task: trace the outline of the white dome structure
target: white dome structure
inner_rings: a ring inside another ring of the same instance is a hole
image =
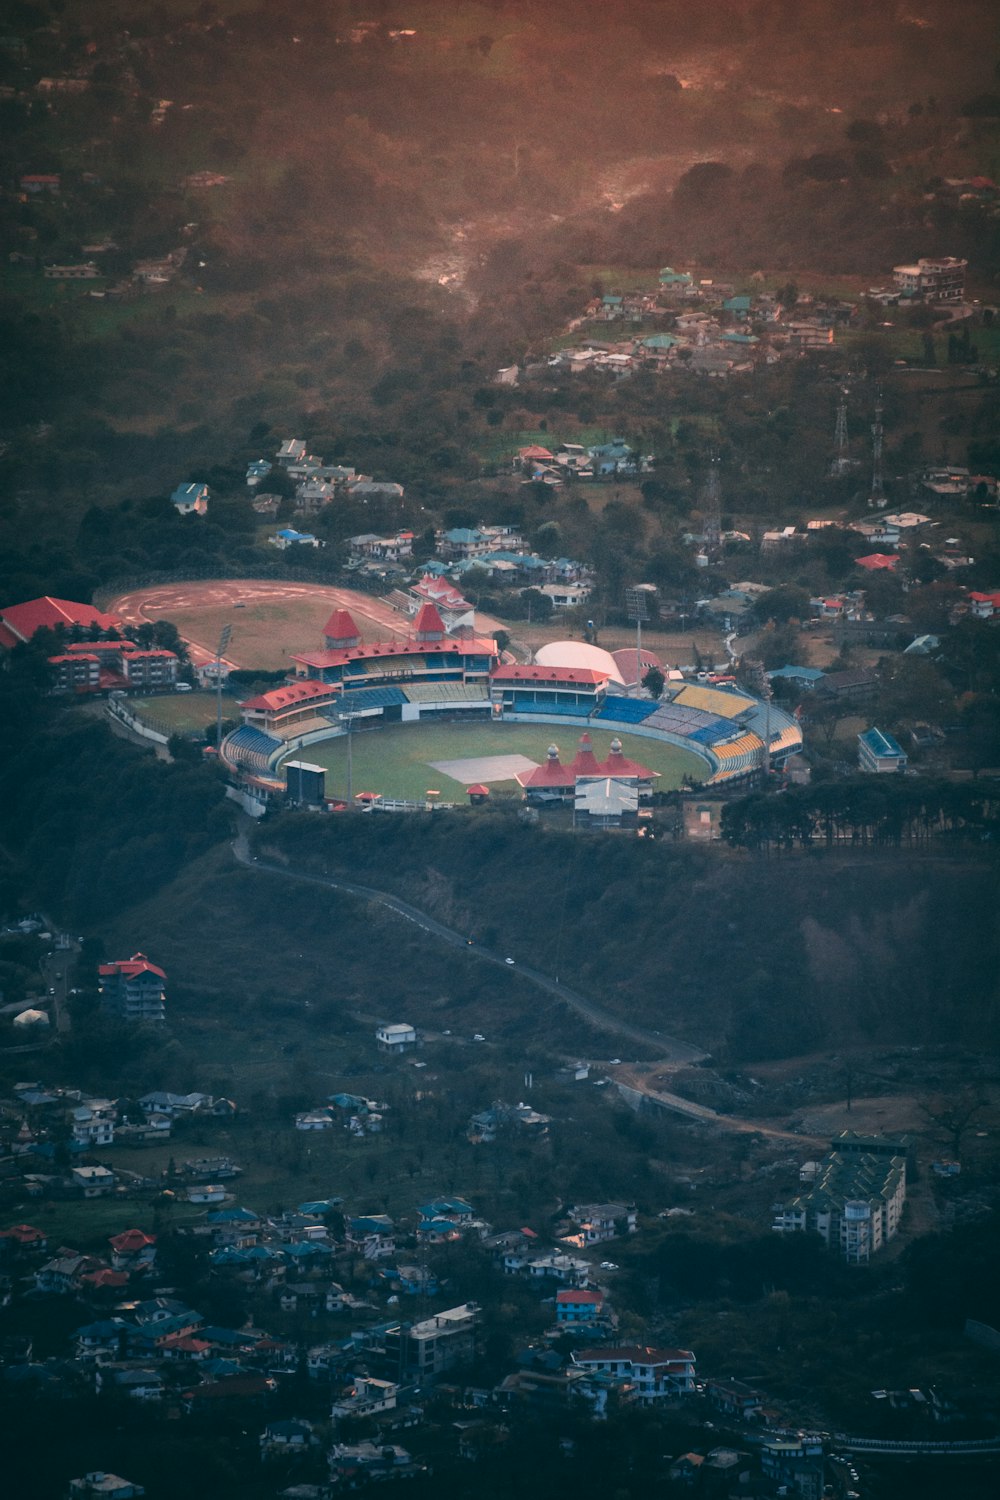
[[[17,1014],[13,1020],[13,1026],[26,1029],[37,1027],[47,1028],[50,1024],[50,1019],[46,1013],[37,1009],[29,1008]]]
[[[624,686],[624,680],[612,654],[600,647],[584,642],[568,640],[548,643],[535,651],[535,664],[549,667],[573,669],[593,670],[607,675],[609,681]]]

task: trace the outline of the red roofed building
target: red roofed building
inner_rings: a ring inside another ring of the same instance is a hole
[[[120,620],[97,609],[90,605],[45,596],[0,609],[0,646],[10,649],[19,643],[30,641],[37,631],[44,628],[69,630],[75,627],[89,629],[95,626],[102,631],[119,630],[121,625]]]
[[[444,637],[445,631],[444,623],[436,606],[430,602],[425,602],[420,606],[413,623],[415,639],[421,642],[441,641]]]
[[[128,960],[99,965],[99,971],[102,1005],[111,1012],[128,1021],[143,1022],[165,1022],[165,971],[153,964],[143,953],[136,953]]]
[[[129,1284],[129,1273],[124,1270],[115,1270],[105,1267],[82,1274],[79,1279],[93,1290],[119,1291]]]
[[[696,1361],[692,1351],[676,1349],[661,1349],[648,1346],[631,1345],[614,1348],[602,1347],[577,1351],[572,1354],[573,1365],[591,1371],[603,1371],[628,1378],[635,1386],[639,1402],[644,1405],[652,1405],[659,1401],[673,1399],[694,1389]]]
[[[430,574],[424,574],[420,581],[409,589],[409,594],[418,607],[426,602],[434,605],[439,612],[442,620],[442,631],[450,632],[460,625],[474,626],[474,613],[472,605],[453,584],[444,578],[437,578]]]
[[[110,1238],[109,1242],[112,1250],[112,1264],[115,1270],[132,1271],[151,1267],[155,1259],[156,1236],[147,1234],[138,1228],[132,1228]]]
[[[970,592],[968,598],[970,605],[970,613],[976,618],[989,620],[1000,613],[1000,590],[990,592]]]
[[[621,741],[616,737],[611,742],[608,758],[600,766],[601,774],[615,779],[637,782],[640,796],[648,796],[652,793],[654,779],[661,774],[625,756]]]
[[[101,670],[99,657],[93,652],[72,653],[68,652],[47,657],[48,663],[52,671],[52,691],[82,694],[98,692],[101,687]]]
[[[53,691],[95,692],[115,689],[172,687],[177,682],[179,659],[175,653],[164,648],[142,648],[130,640],[114,640],[76,643],[68,646],[66,652],[47,658],[54,673]]]
[[[656,654],[643,648],[639,651],[630,647],[620,649],[611,653],[614,661],[626,686],[634,686],[652,668],[663,671],[663,664]]]
[[[883,570],[887,571],[894,570],[897,566],[900,559],[896,555],[877,553],[873,553],[868,555],[855,559],[855,565],[871,572]]]
[[[574,778],[588,778],[603,779],[606,774],[594,753],[590,733],[584,732],[580,737],[577,753],[569,768]]]
[[[26,1224],[19,1224],[0,1231],[0,1242],[4,1242],[0,1248],[13,1249],[21,1251],[44,1251],[47,1247],[47,1237],[41,1230]]]
[[[596,1321],[603,1307],[603,1295],[600,1291],[585,1289],[563,1289],[556,1293],[556,1315],[558,1324],[569,1324],[592,1323]]]
[[[361,641],[361,634],[350,612],[346,609],[337,609],[331,615],[324,628],[324,644],[327,649],[340,649],[358,646]]]
[[[548,748],[546,761],[542,765],[534,767],[529,771],[517,773],[516,780],[526,793],[528,801],[532,803],[561,801],[571,796],[574,788],[574,777],[569,768],[562,765],[559,756],[559,748],[552,743]]]
[[[563,667],[536,663],[531,665],[503,664],[492,673],[492,699],[504,711],[543,716],[564,713],[582,718],[600,706],[607,691],[610,673],[590,667]]]

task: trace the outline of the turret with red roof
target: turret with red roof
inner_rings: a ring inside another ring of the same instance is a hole
[[[561,764],[558,745],[550,744],[545,762],[527,771],[517,773],[516,778],[519,785],[529,794],[547,792],[554,794],[571,792],[574,784],[574,778],[571,770]]]
[[[596,758],[589,733],[585,732],[580,737],[578,751],[568,769],[569,773],[574,780],[578,777],[603,777],[607,774],[601,764]]]
[[[354,647],[360,644],[361,634],[353,617],[347,609],[340,608],[333,611],[324,628],[324,641],[326,649],[330,650]]]
[[[420,642],[431,642],[444,640],[445,628],[439,612],[435,605],[429,602],[424,602],[418,611],[414,621],[414,631],[415,639]]]
[[[602,774],[621,779],[636,779],[640,782],[651,782],[659,773],[625,756],[621,741],[616,737],[611,742],[609,756],[601,765]]]

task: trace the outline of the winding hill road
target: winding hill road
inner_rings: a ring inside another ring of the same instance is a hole
[[[242,833],[231,846],[238,861],[255,872],[330,889],[382,906],[426,933],[451,947],[461,949],[479,961],[506,969],[511,967],[503,955],[469,940],[468,935],[447,926],[425,912],[393,894],[339,878],[308,874],[251,854],[247,837]],[[594,1027],[653,1050],[662,1064],[694,1064],[708,1056],[705,1052],[676,1038],[630,1024],[535,967],[518,962],[514,972],[540,990],[564,1003]],[[678,1103],[691,1108],[690,1102],[678,1098]],[[714,1117],[714,1112],[698,1110],[700,1114]]]
[[[515,972],[539,990],[560,1001],[594,1027],[652,1050],[657,1055],[654,1064],[610,1064],[608,1069],[624,1098],[634,1103],[640,1095],[660,1107],[688,1119],[738,1133],[756,1134],[801,1145],[817,1144],[818,1138],[784,1130],[755,1120],[719,1114],[716,1110],[654,1085],[664,1068],[695,1064],[706,1059],[709,1054],[677,1038],[623,1021],[591,1000],[534,967],[517,962]],[[466,934],[449,927],[427,913],[391,893],[334,877],[309,874],[252,854],[245,831],[231,845],[236,860],[253,872],[326,888],[380,905],[430,936],[482,962],[509,970],[507,957],[470,940]]]

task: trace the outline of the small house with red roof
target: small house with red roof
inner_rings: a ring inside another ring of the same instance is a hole
[[[35,1252],[44,1252],[47,1248],[47,1237],[44,1232],[29,1224],[19,1224],[0,1231],[0,1257],[4,1254],[25,1254]]]
[[[112,1252],[112,1265],[115,1270],[132,1272],[151,1268],[156,1258],[156,1236],[148,1234],[137,1228],[132,1228],[111,1237],[109,1241]]]
[[[602,1291],[589,1289],[562,1289],[556,1293],[556,1319],[558,1324],[569,1325],[589,1324],[596,1322],[602,1310],[604,1300]]]
[[[514,467],[529,472],[533,471],[540,465],[551,464],[555,463],[555,455],[548,449],[540,445],[532,444],[519,449],[515,460]]]
[[[854,559],[856,566],[864,569],[869,572],[886,571],[893,571],[898,565],[900,559],[896,555],[880,553],[874,553]]]
[[[1000,614],[1000,590],[988,592],[969,592],[968,597],[971,616],[980,619],[991,619]]]
[[[165,972],[141,953],[136,953],[130,959],[99,965],[99,975],[102,1007],[127,1021],[161,1023],[165,1021]]]

